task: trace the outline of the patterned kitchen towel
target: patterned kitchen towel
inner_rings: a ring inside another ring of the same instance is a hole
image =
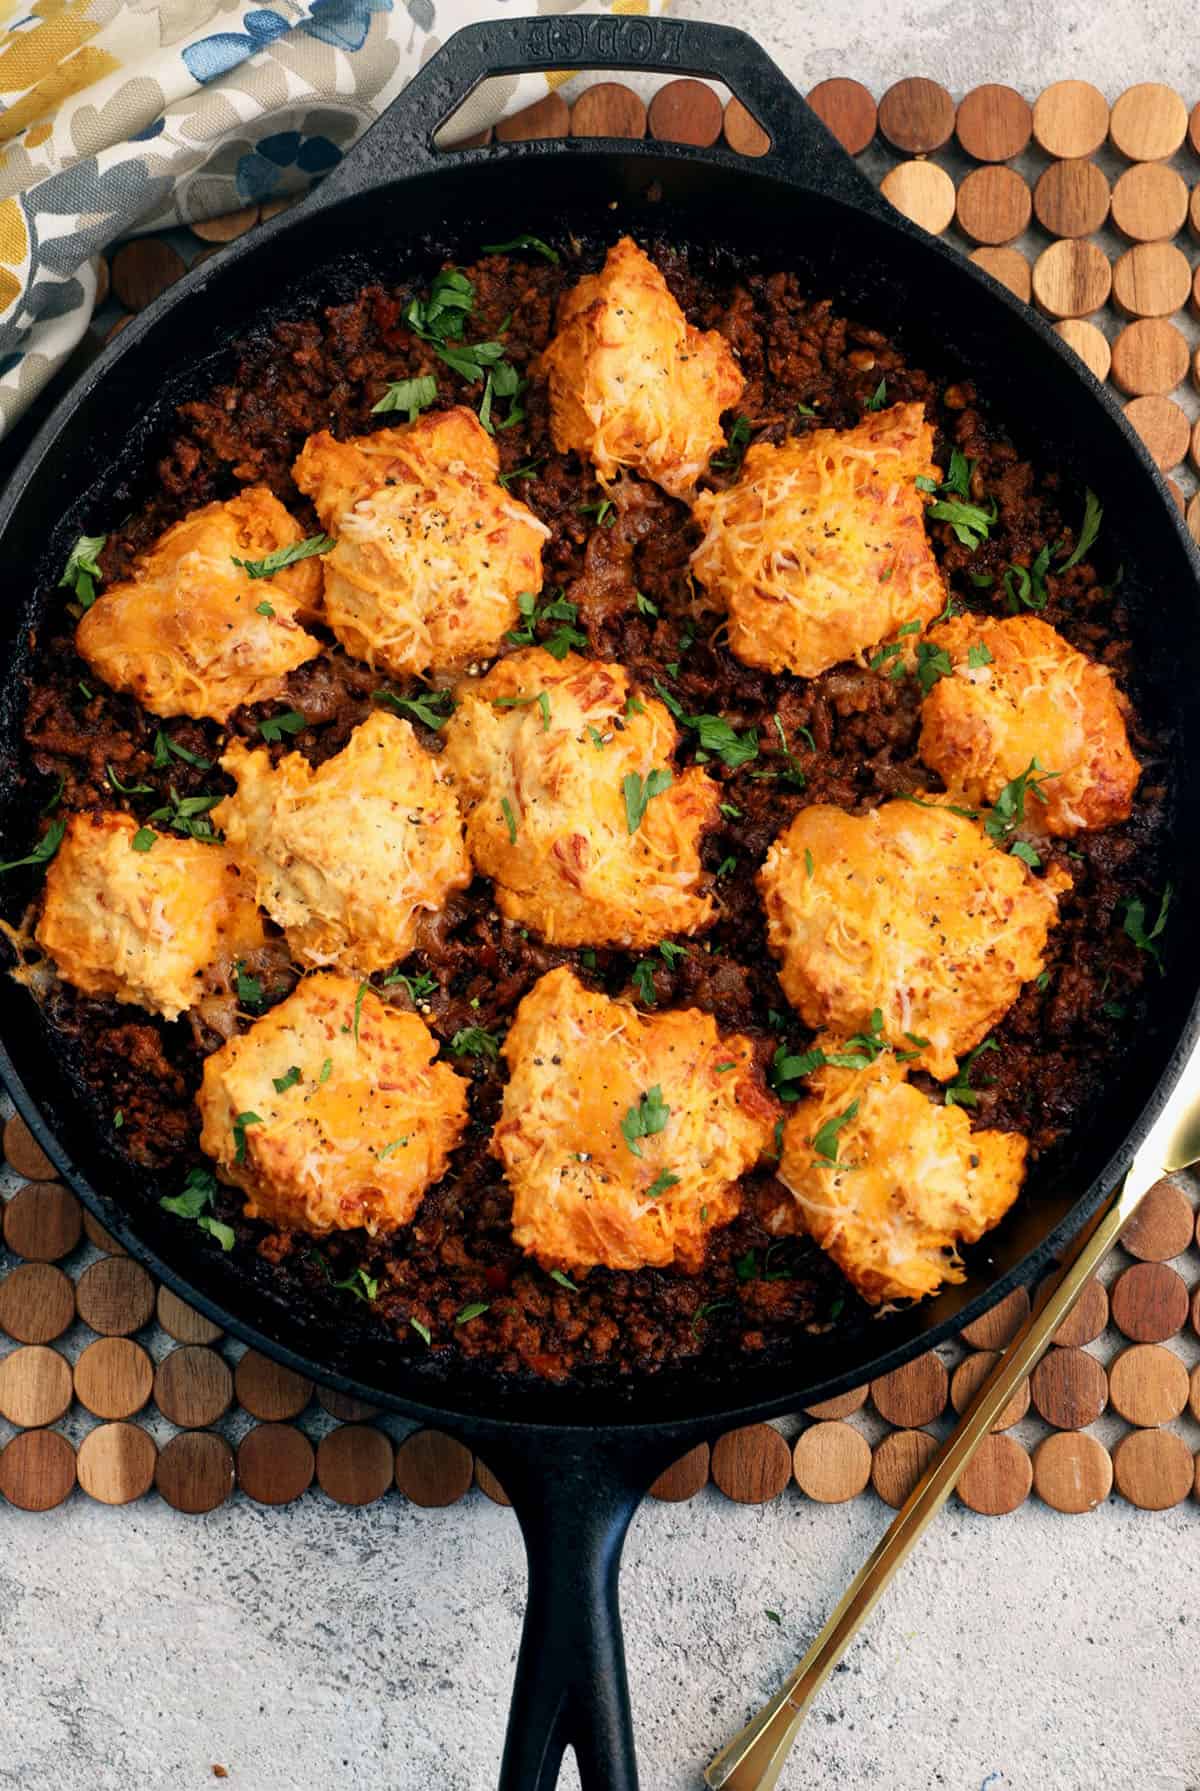
[[[451,33],[489,14],[592,12],[643,14],[666,10],[670,0],[545,0],[514,7],[466,0],[281,0],[259,7],[216,0],[35,0],[29,9],[0,4],[0,221],[0,435],[21,413],[82,338],[94,307],[97,255],[117,237],[203,219],[301,190],[331,168]],[[463,116],[463,135],[538,99],[558,76],[508,78]]]

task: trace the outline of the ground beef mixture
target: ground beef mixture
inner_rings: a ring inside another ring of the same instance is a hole
[[[699,611],[686,568],[698,536],[687,509],[647,483],[626,480],[612,506],[585,465],[552,450],[544,386],[530,381],[523,420],[497,436],[512,486],[553,531],[544,553],[547,587],[562,586],[595,655],[621,662],[649,686],[661,679],[687,713],[715,713],[759,734],[760,757],[734,771],[710,760],[728,809],[704,848],[721,907],[717,924],[683,956],[646,953],[658,1006],[695,1005],[760,1040],[765,1062],[783,1039],[799,1050],[809,1039],[786,1002],[766,952],[754,876],[773,838],[803,804],[821,800],[856,811],[935,783],[916,758],[920,695],[915,679],[845,664],[809,682],[746,668],[723,648],[719,617]],[[509,1237],[510,1196],[486,1145],[500,1105],[503,1067],[489,1053],[454,1060],[472,1079],[472,1123],[448,1177],[428,1195],[413,1225],[384,1243],[353,1232],[317,1242],[245,1221],[232,1191],[217,1209],[290,1305],[337,1322],[388,1327],[404,1352],[453,1354],[513,1375],[627,1377],[703,1354],[722,1360],[794,1346],[796,1328],[862,1320],[858,1304],[835,1268],[806,1240],[773,1241],[760,1219],[784,1194],[768,1169],[746,1179],[742,1217],[713,1238],[702,1274],[593,1272],[573,1291],[522,1258]],[[851,427],[871,402],[922,401],[937,424],[936,457],[945,468],[955,446],[973,461],[972,494],[999,507],[988,540],[973,553],[946,523],[931,525],[936,554],[961,607],[1003,612],[1005,569],[1030,566],[1046,542],[1075,544],[1083,495],[1021,457],[974,388],[915,369],[876,331],[847,321],[788,274],[715,276],[667,242],[647,243],[692,323],[725,333],[748,381],[740,407],[755,437],[777,440],[820,422]],[[349,302],[278,326],[241,346],[228,382],[179,407],[155,473],[129,513],[90,517],[89,527],[110,530],[101,566],[111,582],[177,517],[248,482],[265,482],[313,533],[318,524],[288,470],[308,433],[324,427],[345,438],[397,419],[371,413],[389,381],[425,373],[437,379],[438,406],[479,399],[401,319],[412,288],[369,287]],[[975,1070],[975,1124],[1020,1129],[1031,1141],[1034,1164],[1060,1171],[1137,1027],[1143,981],[1155,966],[1122,929],[1123,901],[1138,896],[1156,913],[1165,807],[1162,745],[1134,718],[1132,743],[1145,769],[1130,823],[1042,853],[1074,876],[1043,978],[1026,989]],[[121,806],[144,818],[172,784],[181,796],[227,789],[228,779],[174,756],[166,769],[154,767],[155,719],[89,680],[59,596],[52,604],[29,689],[25,737],[40,796],[61,778],[60,811]],[[59,988],[49,1012],[104,1125],[121,1112],[120,1146],[172,1192],[198,1157],[195,1102],[202,1055],[221,1041],[205,1020],[169,1024]],[[421,950],[405,966],[423,1015],[445,1044],[467,1026],[499,1036],[535,979],[562,962],[611,994],[636,997],[631,978],[641,954],[551,950],[501,918],[480,879],[427,926]],[[503,333],[507,356],[522,374],[550,336],[559,293],[602,258],[603,246],[568,243],[557,265],[535,256],[489,256],[468,270],[477,290],[469,339]],[[1139,697],[1121,591],[1098,552],[1047,583],[1046,619]],[[341,748],[383,680],[336,649],[291,676],[287,697],[308,725],[272,752],[299,749],[316,763]],[[216,761],[227,734],[213,724],[174,719],[164,729],[188,753]],[[252,967],[270,1003],[292,988],[297,974],[279,940]],[[226,732],[261,746],[258,724],[277,704],[238,711]],[[106,767],[125,785],[152,785],[155,795],[118,795]],[[394,982],[384,996],[407,1006],[409,987]],[[425,746],[440,750],[438,731],[419,727]],[[681,763],[695,754],[695,734],[684,734]]]

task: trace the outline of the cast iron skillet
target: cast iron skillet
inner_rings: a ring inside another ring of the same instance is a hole
[[[579,232],[646,228],[766,269],[793,267],[812,292],[899,338],[914,363],[971,376],[1036,456],[1091,484],[1105,502],[1104,547],[1123,568],[1153,706],[1171,727],[1175,800],[1170,843],[1178,915],[1191,909],[1199,795],[1185,768],[1200,761],[1200,605],[1188,539],[1144,452],[1110,399],[1037,318],[964,260],[898,218],[843,153],[764,53],[741,32],[688,22],[590,16],[500,21],[467,28],[436,56],[341,167],[307,201],[182,282],[122,333],[57,409],[25,456],[0,502],[0,564],[9,598],[1,625],[9,669],[0,685],[0,846],[17,857],[33,835],[37,798],[18,773],[28,631],[56,597],[52,586],[76,533],[109,525],[131,506],[175,403],[219,378],[231,343],[261,323],[352,293],[369,278],[427,277],[445,254],[469,261],[482,243],[567,224]],[[617,1572],[624,1535],[643,1490],[666,1464],[704,1436],[815,1402],[888,1370],[946,1336],[1038,1272],[1103,1199],[1168,1095],[1199,1026],[1200,930],[1177,923],[1167,936],[1169,972],[1153,991],[1151,1021],[1059,1182],[1034,1177],[1024,1199],[971,1262],[968,1281],[908,1314],[801,1338],[787,1357],[668,1373],[625,1391],[503,1384],[407,1357],[367,1329],[320,1332],[288,1311],[263,1264],[225,1257],[156,1207],[161,1187],[133,1172],[78,1096],[50,1034],[25,996],[8,989],[0,1019],[0,1070],[39,1142],[89,1207],[162,1280],[237,1336],[319,1381],[465,1438],[499,1475],[516,1508],[530,1556],[529,1602],[502,1774],[503,1791],[551,1791],[565,1747],[574,1747],[585,1791],[635,1791],[636,1773],[617,1605]],[[431,135],[483,77],[528,69],[603,67],[720,76],[770,131],[771,151],[759,160],[648,142],[549,141],[437,155]]]

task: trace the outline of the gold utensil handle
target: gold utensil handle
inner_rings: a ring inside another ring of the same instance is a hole
[[[1094,1221],[1069,1248],[1048,1295],[1023,1324],[841,1600],[806,1656],[779,1692],[711,1762],[703,1777],[712,1791],[772,1791],[797,1732],[814,1699],[894,1574],[938,1511],[1020,1383],[1038,1362],[1099,1264],[1103,1261],[1146,1191],[1146,1179],[1131,1175]]]

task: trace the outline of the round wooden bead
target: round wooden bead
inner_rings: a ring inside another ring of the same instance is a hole
[[[86,1237],[96,1248],[107,1254],[114,1255],[126,1255],[125,1247],[102,1226],[89,1209],[85,1208],[83,1212],[83,1224]]]
[[[186,264],[177,250],[164,239],[146,236],[125,243],[115,252],[111,267],[112,286],[116,296],[122,305],[131,312],[140,312],[187,272]]]
[[[1189,1409],[1193,1418],[1200,1422],[1200,1362],[1192,1369],[1189,1379]]]
[[[223,1334],[221,1327],[196,1310],[186,1304],[164,1285],[157,1289],[156,1311],[158,1323],[175,1340],[182,1343],[206,1345],[216,1342]]]
[[[793,1451],[793,1470],[797,1484],[810,1499],[823,1503],[840,1503],[857,1496],[866,1486],[871,1474],[872,1456],[870,1446],[860,1432],[845,1422],[817,1422],[800,1434]]]
[[[1169,1422],[1183,1411],[1189,1397],[1189,1378],[1185,1365],[1173,1352],[1158,1344],[1138,1344],[1125,1349],[1111,1364],[1109,1370],[1110,1397],[1113,1407],[1132,1424],[1145,1427],[1156,1426]]]
[[[355,1506],[367,1504],[382,1496],[392,1484],[394,1458],[391,1440],[378,1429],[368,1425],[345,1424],[327,1434],[318,1444],[316,1466],[318,1483],[328,1496],[341,1504]]]
[[[1077,158],[1053,163],[1043,172],[1034,189],[1033,204],[1038,220],[1051,235],[1059,237],[1078,237],[1092,235],[1102,227],[1108,215],[1110,199],[1108,182],[1100,169],[1090,160]]]
[[[1189,117],[1188,134],[1188,139],[1191,147],[1196,154],[1200,156],[1200,100],[1193,107]]]
[[[973,1349],[1003,1349],[1011,1340],[1030,1312],[1029,1292],[1023,1287],[1018,1287],[963,1330],[961,1334],[962,1341]]]
[[[477,1457],[475,1461],[475,1481],[480,1490],[493,1502],[503,1507],[511,1507],[511,1502],[499,1481],[489,1468]]]
[[[79,1279],[76,1295],[79,1317],[95,1331],[104,1336],[126,1336],[140,1329],[150,1322],[155,1310],[155,1290],[153,1281],[144,1267],[127,1256],[111,1256],[92,1264]]]
[[[1016,297],[1024,302],[1029,302],[1031,295],[1031,272],[1028,260],[1019,250],[1009,247],[997,247],[983,246],[970,251],[969,259],[1003,285]]]
[[[1188,1289],[1181,1276],[1165,1262],[1136,1263],[1125,1271],[1113,1283],[1110,1296],[1113,1321],[1128,1339],[1139,1343],[1160,1343],[1177,1334],[1187,1322],[1189,1303]]]
[[[1113,225],[1132,242],[1151,242],[1170,239],[1181,230],[1188,214],[1188,193],[1186,184],[1178,173],[1169,166],[1147,163],[1130,168],[1119,178],[1112,192],[1111,211]]]
[[[296,1417],[306,1408],[312,1396],[314,1384],[306,1378],[252,1349],[248,1349],[237,1364],[234,1379],[237,1401],[256,1418],[273,1422],[278,1422]]]
[[[815,1404],[803,1409],[806,1415],[812,1418],[824,1420],[836,1420],[848,1417],[864,1405],[870,1391],[869,1386],[864,1385],[845,1394]]]
[[[233,1451],[225,1439],[210,1430],[182,1431],[173,1437],[160,1452],[156,1466],[155,1483],[160,1494],[175,1510],[191,1515],[199,1515],[215,1509],[229,1497],[234,1488],[235,1472]]]
[[[1029,225],[1032,209],[1032,201],[1028,185],[1016,171],[1006,166],[992,165],[976,169],[967,175],[958,188],[956,204],[956,216],[959,227],[970,240],[978,244],[998,245],[1010,242]]]
[[[67,1439],[53,1430],[34,1429],[14,1436],[0,1453],[0,1492],[14,1506],[31,1512],[42,1512],[56,1507],[67,1498],[75,1484],[75,1453]]]
[[[495,127],[495,138],[501,142],[524,141],[563,137],[569,135],[572,113],[560,94],[552,92],[532,105],[498,123]]]
[[[1131,161],[1149,163],[1168,159],[1181,147],[1188,129],[1188,111],[1182,99],[1173,89],[1162,84],[1146,82],[1130,87],[1114,102],[1111,112],[1109,134],[1112,145]]]
[[[940,1416],[946,1405],[949,1387],[947,1370],[936,1353],[929,1351],[890,1373],[873,1381],[869,1390],[879,1415],[896,1428],[920,1428]]]
[[[878,1496],[891,1507],[898,1509],[905,1503],[937,1449],[936,1439],[923,1430],[902,1430],[892,1432],[883,1438],[873,1452],[871,1475],[872,1485]]]
[[[1054,1344],[1069,1347],[1080,1347],[1094,1340],[1101,1335],[1107,1325],[1109,1309],[1107,1292],[1102,1284],[1093,1279],[1086,1283],[1071,1311],[1055,1333],[1053,1340]]]
[[[1186,256],[1171,242],[1139,242],[1124,252],[1112,268],[1112,294],[1115,305],[1125,315],[1133,318],[1168,316],[1180,310],[1188,301],[1192,286],[1192,275]]]
[[[999,84],[983,84],[970,91],[958,104],[955,127],[959,142],[964,151],[977,160],[989,163],[1005,162],[1020,154],[1028,145],[1032,130],[1032,109],[1022,95],[1010,86]]]
[[[319,1404],[332,1417],[343,1423],[357,1424],[366,1422],[378,1415],[380,1408],[328,1387],[318,1387],[317,1394]]]
[[[870,91],[858,81],[841,76],[820,82],[807,94],[807,102],[846,151],[852,155],[857,155],[867,148],[875,137],[878,121],[877,107]]]
[[[76,1468],[79,1484],[89,1497],[108,1505],[123,1505],[142,1497],[153,1483],[158,1452],[153,1439],[140,1426],[121,1422],[100,1425],[86,1435],[79,1446]]]
[[[242,1490],[258,1503],[274,1506],[287,1504],[303,1494],[311,1484],[315,1469],[315,1453],[307,1436],[293,1425],[279,1423],[258,1424],[246,1433],[237,1450],[237,1478]]]
[[[1084,1350],[1067,1346],[1054,1348],[1046,1354],[1033,1370],[1030,1381],[1032,1400],[1039,1414],[1057,1429],[1064,1431],[1082,1429],[1095,1420],[1105,1408],[1108,1397],[1108,1383],[1102,1364]]]
[[[1080,317],[1097,311],[1107,302],[1112,284],[1112,271],[1107,257],[1099,247],[1087,239],[1070,238],[1058,241],[1048,246],[1037,259],[1032,270],[1032,291],[1039,309],[1050,318]]]
[[[154,1383],[154,1368],[150,1357],[143,1347],[125,1338],[102,1338],[89,1345],[80,1355],[75,1368],[75,1390],[80,1403],[98,1417],[111,1420],[124,1419],[141,1410],[150,1398]]]
[[[5,1124],[3,1135],[3,1153],[8,1166],[23,1179],[29,1181],[53,1180],[56,1174],[54,1166],[34,1139],[26,1122],[20,1115],[14,1114]]]
[[[72,1396],[72,1375],[70,1366],[60,1354],[44,1345],[18,1348],[0,1363],[0,1415],[16,1426],[27,1429],[39,1428],[56,1422],[68,1409]]]
[[[710,1449],[708,1443],[701,1443],[663,1471],[650,1486],[650,1496],[662,1502],[682,1502],[690,1499],[700,1492],[708,1482],[710,1466]],[[477,1480],[481,1464],[476,1461]]]
[[[725,108],[723,126],[723,132],[727,146],[736,153],[754,159],[767,153],[771,141],[768,135],[742,102],[735,97],[730,99]]]
[[[639,96],[623,84],[615,82],[599,82],[585,90],[574,103],[571,113],[570,134],[574,137],[595,137],[639,139],[645,136],[647,127],[647,108]]]
[[[256,204],[211,219],[194,221],[190,225],[193,234],[201,241],[207,244],[223,245],[235,240],[248,231],[259,221],[260,209]]]
[[[48,1262],[31,1262],[11,1271],[0,1284],[0,1328],[17,1341],[28,1344],[46,1344],[61,1336],[75,1320],[75,1289],[67,1274]]]
[[[1194,1469],[1191,1453],[1181,1437],[1170,1431],[1150,1429],[1134,1431],[1120,1440],[1113,1454],[1114,1477],[1118,1491],[1131,1503],[1143,1509],[1164,1510],[1179,1504],[1192,1489]]]
[[[1084,320],[1066,319],[1054,326],[1056,332],[1074,351],[1097,379],[1102,382],[1107,378],[1111,364],[1111,350],[1106,338],[1097,326]]]
[[[1166,395],[1186,378],[1189,364],[1189,345],[1176,326],[1163,318],[1149,318],[1128,324],[1115,339],[1112,349],[1112,379],[1128,396]]]
[[[1095,86],[1085,81],[1068,79],[1057,82],[1045,89],[1034,104],[1032,122],[1033,134],[1040,147],[1050,156],[1061,159],[1076,159],[1090,156],[1107,138],[1110,114],[1107,99]]]
[[[701,81],[686,78],[669,81],[653,96],[648,109],[649,132],[656,140],[683,143],[705,147],[712,145],[721,134],[723,115],[721,101],[713,90]]]
[[[154,1381],[154,1398],[161,1412],[173,1423],[184,1429],[208,1428],[227,1411],[233,1400],[233,1378],[227,1363],[216,1351],[202,1346],[182,1345],[168,1353],[158,1365]]]
[[[1033,1459],[1033,1487],[1043,1501],[1058,1512],[1077,1514],[1092,1510],[1107,1498],[1112,1488],[1113,1468],[1109,1454],[1096,1439],[1083,1433],[1065,1432],[1046,1437],[1036,1450]]]
[[[920,161],[906,161],[898,164],[889,171],[881,183],[880,190],[892,205],[908,219],[935,236],[944,232],[954,217],[956,198],[953,182],[948,174],[935,163]]]
[[[912,156],[926,155],[942,147],[949,139],[954,128],[955,106],[950,94],[938,83],[922,77],[908,77],[895,82],[879,101],[878,116],[879,129],[887,141],[899,152]]]
[[[736,1429],[726,1433],[713,1445],[711,1459],[712,1480],[728,1498],[740,1503],[763,1503],[776,1497],[788,1483],[791,1475],[791,1452],[781,1434],[768,1424],[760,1423]]]
[[[1132,400],[1123,407],[1125,416],[1140,436],[1160,471],[1168,472],[1180,463],[1188,453],[1191,436],[1191,425],[1185,413],[1174,400],[1160,396],[1148,396]]]
[[[992,1433],[985,1437],[960,1477],[956,1489],[960,1501],[979,1514],[988,1516],[1003,1515],[1017,1508],[1027,1497],[1032,1485],[1032,1466],[1028,1453],[1010,1435]]]
[[[956,1368],[950,1384],[950,1400],[955,1412],[960,1415],[965,1413],[982,1384],[1001,1357],[998,1351],[984,1351],[969,1354]],[[1030,1401],[1029,1384],[1027,1378],[1018,1388],[991,1427],[994,1432],[1006,1430],[1026,1416]]]
[[[440,1508],[456,1503],[470,1488],[473,1478],[472,1452],[456,1439],[432,1429],[419,1429],[403,1439],[396,1450],[394,1475],[397,1488],[412,1502],[426,1508]]]
[[[1153,1186],[1123,1230],[1120,1239],[1123,1248],[1142,1262],[1164,1262],[1183,1253],[1191,1243],[1196,1216],[1184,1191],[1164,1178]]]
[[[1185,521],[1193,540],[1200,544],[1200,492],[1196,492],[1187,503],[1185,514]],[[1193,1328],[1200,1332],[1200,1322],[1198,1322],[1196,1306],[1194,1302],[1192,1316]]]
[[[79,1243],[82,1233],[82,1208],[73,1193],[56,1183],[28,1184],[19,1189],[5,1207],[3,1217],[4,1241],[10,1251],[28,1261],[50,1262],[57,1261],[71,1253]]]

